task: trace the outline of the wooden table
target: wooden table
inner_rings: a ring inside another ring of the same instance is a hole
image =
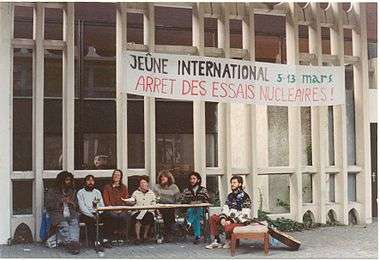
[[[209,234],[208,227],[207,223],[209,218],[209,212],[208,208],[213,205],[209,203],[199,203],[197,204],[157,204],[153,206],[114,206],[98,207],[95,209],[96,223],[96,243],[99,244],[99,216],[100,212],[109,211],[122,211],[145,210],[155,210],[166,209],[197,208],[203,208],[205,209],[205,213],[203,216],[203,228],[204,232],[205,240],[209,240]]]

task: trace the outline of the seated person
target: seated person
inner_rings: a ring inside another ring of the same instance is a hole
[[[84,187],[78,191],[77,196],[79,207],[81,213],[80,217],[80,221],[86,223],[88,235],[89,245],[94,248],[96,252],[103,252],[104,250],[102,244],[96,244],[96,226],[95,207],[104,207],[104,204],[101,192],[95,188],[95,177],[92,175],[87,175],[84,180]],[[110,247],[110,243],[108,242],[103,244],[106,247]],[[103,239],[98,239],[101,241]]]
[[[121,170],[117,169],[113,171],[111,182],[104,187],[103,192],[103,198],[105,206],[124,206],[128,204],[124,201],[128,196],[128,191],[127,187],[123,183],[123,174]],[[127,211],[123,211],[106,211],[104,214],[104,234],[106,238],[112,239],[115,235],[120,234],[126,237],[127,231],[127,222],[129,218],[129,214]]]
[[[79,254],[80,250],[79,237],[79,209],[74,187],[74,179],[72,173],[65,171],[61,171],[56,178],[56,187],[48,191],[45,197],[45,207],[51,219],[52,223],[49,233],[51,234],[57,232],[58,240],[62,240],[67,250],[72,254]]]
[[[186,204],[190,204],[207,203],[209,202],[209,197],[206,187],[201,186],[202,178],[198,172],[191,172],[188,177],[189,179],[189,187],[184,190],[182,196],[182,202]],[[186,213],[187,227],[188,231],[192,226],[194,233],[195,238],[194,240],[194,244],[198,244],[200,242],[201,230],[201,221],[205,213],[204,212],[203,208],[189,208]]]
[[[154,210],[138,210],[131,213],[132,218],[135,224],[136,239],[135,243],[138,244],[142,243],[144,241],[148,240],[148,233],[150,228],[154,223]],[[137,190],[133,192],[132,197],[135,199],[136,203],[134,206],[156,206],[156,197],[153,191],[149,189],[149,178],[146,176],[141,176],[139,180],[139,186]],[[142,226],[143,228],[143,240],[141,239],[140,232]]]
[[[223,206],[222,211],[220,215],[214,214],[211,217],[209,221],[211,238],[213,242],[209,245],[205,247],[209,249],[218,248],[230,248],[230,237],[235,227],[244,225],[249,220],[251,213],[251,200],[249,196],[243,189],[243,178],[240,176],[234,176],[230,179],[231,191],[227,197],[226,205]],[[218,232],[218,225],[222,226],[226,235],[226,242],[223,246],[220,244],[220,240]]]
[[[175,204],[178,199],[180,192],[175,182],[173,175],[167,170],[162,170],[159,174],[158,179],[158,183],[154,186],[153,190],[155,193],[159,203],[164,204]],[[170,236],[173,235],[175,227],[175,209],[160,209],[160,213],[162,216],[164,224],[164,230],[165,240],[168,241],[170,240]]]

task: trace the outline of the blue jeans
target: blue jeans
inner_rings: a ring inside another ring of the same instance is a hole
[[[59,239],[65,243],[75,242],[79,242],[79,233],[80,231],[79,226],[79,222],[77,218],[66,218],[58,224],[58,231],[57,235],[59,236]]]
[[[201,220],[202,220],[204,215],[204,211],[203,208],[189,208],[188,210],[187,208],[186,218],[188,223],[189,223],[192,225],[195,237],[200,237],[201,235]]]

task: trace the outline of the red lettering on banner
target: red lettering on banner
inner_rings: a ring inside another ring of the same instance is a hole
[[[169,83],[166,81],[169,81],[170,82],[170,94],[173,94],[174,85],[176,80],[174,79],[163,78],[162,81],[162,92],[163,94],[167,94],[166,91],[168,90],[164,91],[165,88],[169,86],[167,83]]]
[[[150,91],[150,92],[154,92],[154,88],[153,90],[152,87],[154,80],[152,77],[148,76],[147,75],[146,82],[146,91],[147,91],[149,87]]]
[[[289,88],[288,93],[288,100],[293,102],[294,100],[295,102],[294,97],[294,92],[293,94],[294,88]]]
[[[161,82],[161,79],[159,78],[154,78],[154,92],[160,93],[160,88],[159,90],[160,85],[162,87]],[[162,88],[161,89],[161,93],[165,94],[167,93],[164,93],[163,88]]]
[[[307,98],[308,99],[310,103],[311,101],[310,97],[311,91],[309,88],[306,88],[305,91],[305,102]]]
[[[295,98],[296,100],[299,99],[298,101],[303,101],[302,92],[302,90],[298,88],[296,91]]]
[[[234,84],[233,85],[232,83],[228,85],[228,87],[230,91],[229,97],[231,98],[235,98],[236,96],[236,94],[233,88]]]
[[[136,91],[139,87],[143,87],[142,88],[145,92],[145,80],[144,76],[140,76],[137,81],[135,89]]]
[[[319,101],[318,94],[318,89],[320,88],[316,87],[313,87],[313,101]]]
[[[183,80],[182,83],[182,95],[188,95],[186,94],[190,93],[191,89],[190,88],[190,82],[186,80]],[[186,88],[186,92],[185,90]]]
[[[280,101],[280,98],[277,96],[279,96],[278,91],[281,91],[281,88],[277,87],[276,86],[274,93],[275,91],[275,99],[276,101]]]
[[[193,80],[189,81],[187,80],[183,80],[182,83],[182,95],[186,95],[191,94],[189,95],[196,96],[200,95],[202,96],[206,95],[206,90],[204,87],[205,81]]]
[[[326,100],[326,96],[325,89],[323,88],[320,89],[321,97],[321,101],[325,101]]]
[[[225,87],[226,87],[226,84],[225,83],[221,83],[220,86],[223,91],[224,94],[222,95],[220,95],[218,96],[222,98],[227,97],[228,92],[227,91]]]
[[[211,93],[213,97],[217,97],[217,94],[216,96],[215,92],[217,89],[216,83],[217,84],[219,83],[217,82],[212,82],[212,92]]]
[[[165,78],[161,78],[148,76],[144,77],[145,76],[140,76],[137,81],[135,88],[135,90],[140,90],[146,92],[151,92],[159,93],[167,95],[169,90],[171,95],[172,93],[173,95],[173,91],[176,80],[175,79]]]
[[[254,89],[254,86],[250,85],[248,85],[247,88],[247,92],[246,96],[250,99],[255,99],[255,93],[253,89]],[[248,91],[249,93],[252,95],[248,95]]]
[[[199,82],[200,91],[200,95],[202,96],[204,96],[208,93],[207,92],[204,86],[206,82],[202,80],[202,81]]]

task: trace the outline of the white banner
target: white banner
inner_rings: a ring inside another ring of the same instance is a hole
[[[198,100],[220,102],[229,102],[279,106],[323,106],[345,104],[344,66],[331,66],[327,67],[317,66],[288,65],[282,64],[244,61],[238,60],[185,55],[177,55],[126,51],[124,55],[124,75],[126,84],[125,91],[131,94],[173,99],[188,100]]]

